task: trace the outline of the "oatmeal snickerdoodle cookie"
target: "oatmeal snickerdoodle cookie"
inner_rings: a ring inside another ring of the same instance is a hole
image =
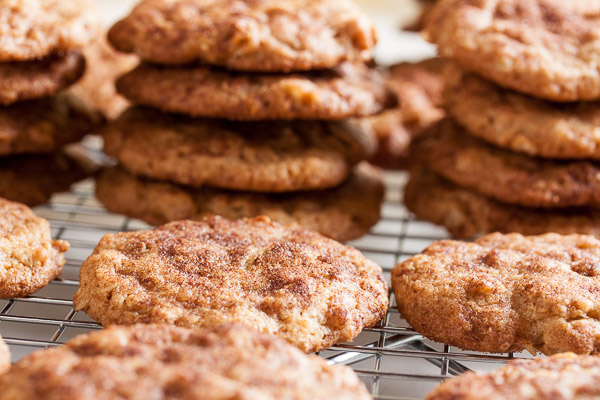
[[[59,275],[65,262],[64,254],[69,248],[69,244],[62,240],[52,240],[48,221],[35,215],[27,206],[0,198],[0,298],[21,297],[35,293]]]
[[[81,266],[80,286],[74,297],[75,308],[84,311],[104,325],[160,322],[189,327],[212,326],[230,322],[245,324],[264,332],[280,336],[307,352],[322,350],[336,343],[353,340],[365,327],[371,327],[384,316],[388,305],[387,286],[380,267],[364,257],[358,250],[341,244],[312,231],[294,227],[286,228],[265,217],[232,221],[216,217],[197,222],[191,221],[174,222],[151,230],[105,235],[92,254]]]
[[[441,0],[434,8],[428,20],[425,33],[427,39],[437,44],[441,56],[455,59],[461,66],[501,85],[536,97],[557,101],[593,100],[600,98],[600,2],[593,0],[564,1],[560,0]]]
[[[10,351],[8,347],[4,341],[3,340],[1,336],[0,337],[0,375],[5,372],[10,368]]]
[[[300,400],[367,400],[371,398],[364,385],[349,367],[340,365],[328,365],[326,361],[314,355],[306,355],[282,340],[239,325],[225,325],[209,329],[188,329],[165,325],[137,325],[128,327],[113,327],[74,338],[64,346],[38,351],[25,357],[15,364],[8,373],[0,378],[0,400],[19,399],[58,400],[108,399],[137,400],[143,399],[168,400],[258,399],[271,400],[281,399]]]
[[[2,12],[0,16],[0,62],[39,60],[53,54],[64,53],[81,49],[91,41],[97,34],[99,23],[95,6],[93,0],[3,0],[2,5]]]
[[[267,194],[231,191],[206,188],[199,189],[189,188],[164,181],[157,181],[136,177],[118,167],[107,168],[100,173],[96,180],[96,197],[108,210],[142,220],[155,226],[173,221],[187,219],[200,220],[205,217],[218,215],[231,219],[264,215],[281,224],[297,224],[339,241],[344,241],[363,236],[380,218],[380,209],[384,194],[383,180],[380,171],[365,163],[360,163],[353,171],[348,180],[338,187],[319,191],[297,192],[286,194]]]
[[[364,65],[345,63],[328,70],[315,71],[301,74],[245,74],[207,66],[165,67],[144,63],[117,80],[117,90],[134,103],[158,108],[164,111],[204,117],[244,120],[299,119],[340,119],[373,115],[397,103],[394,95],[386,88],[384,79],[377,71]]]
[[[61,94],[52,97],[16,103],[5,107],[0,107],[0,156],[28,153],[50,153],[56,151],[69,143],[78,141],[84,136],[100,126],[102,119],[97,112],[88,109],[76,97],[66,94]]]
[[[371,58],[371,50],[376,42],[376,34],[373,25],[351,0],[185,0],[181,1],[161,0],[144,0],[126,17],[111,28],[108,35],[109,40],[118,50],[137,53],[143,60],[158,64],[179,65],[199,61],[236,70],[283,72],[331,68],[343,61],[361,61]]]
[[[53,55],[41,60],[30,61],[26,62],[0,63],[0,104],[7,105],[19,101],[50,96],[74,83],[82,76],[86,65],[84,56],[78,52],[72,52],[64,55]]]
[[[523,95],[511,90],[502,88],[471,73],[467,73],[455,66],[449,66],[445,69],[446,83],[445,103],[449,114],[469,131],[469,133],[497,146],[539,157],[565,159],[600,159],[600,137],[597,132],[600,125],[600,102],[555,103]]]
[[[579,233],[600,236],[600,211],[585,208],[555,209],[539,209],[503,204],[473,191],[454,184],[421,167],[413,169],[405,189],[404,200],[408,209],[422,219],[444,226],[454,237],[469,238],[485,233],[500,231],[505,233],[514,232],[530,235],[542,234],[548,232],[555,232],[563,234]]]
[[[527,350],[533,354],[540,352],[548,355],[568,351],[580,354],[596,354],[600,352],[600,294],[597,289],[600,279],[600,241],[592,236],[574,234],[565,236],[553,233],[536,236],[523,236],[517,233],[505,234],[495,233],[483,237],[472,243],[448,240],[435,242],[419,254],[397,265],[392,272],[392,283],[400,313],[415,330],[431,339],[469,350],[500,353]]]
[[[376,145],[371,131],[362,127],[360,123],[348,121],[278,121],[242,122],[193,118],[181,115],[169,115],[150,109],[135,107],[128,110],[120,117],[108,125],[104,135],[106,153],[117,158],[124,167],[135,174],[195,187],[208,186],[228,189],[261,192],[283,192],[329,188],[341,184],[351,172],[352,166],[367,157]]]
[[[459,185],[464,186],[505,203],[533,207],[559,208],[576,207],[600,207],[600,164],[584,160],[564,161],[535,158],[497,148],[467,134],[464,129],[447,119],[430,128],[422,135],[413,141],[411,149],[415,157],[427,165],[438,174]]]
[[[489,400],[522,399],[550,400],[561,399],[587,399],[600,397],[600,357],[594,356],[579,356],[572,353],[564,353],[548,357],[531,360],[520,359],[511,361],[505,366],[493,372],[485,374],[469,372],[445,382],[428,394],[425,400],[472,400],[485,399]]]

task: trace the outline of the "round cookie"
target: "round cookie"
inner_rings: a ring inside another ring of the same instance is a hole
[[[397,265],[392,272],[392,285],[400,313],[413,328],[427,338],[467,350],[500,353],[527,350],[533,354],[540,352],[548,355],[569,351],[579,354],[598,354],[600,349],[600,294],[597,289],[600,278],[597,267],[600,256],[600,241],[592,236],[574,234],[565,236],[553,233],[536,236],[525,236],[515,233],[507,234],[495,233],[483,237],[472,243],[448,240],[435,242],[419,254]]]
[[[104,133],[105,153],[115,157],[125,167],[135,174],[195,187],[206,186],[257,192],[282,192],[321,189],[337,186],[345,180],[351,171],[353,165],[366,158],[375,144],[372,132],[353,122],[301,121],[236,122],[223,120],[197,119],[179,115],[169,115],[154,110],[137,107],[129,109],[119,118],[108,125]]]
[[[163,181],[156,181],[136,177],[117,167],[107,168],[100,173],[96,180],[96,197],[108,210],[142,220],[154,226],[184,219],[201,220],[205,217],[219,215],[226,218],[233,219],[264,215],[279,223],[286,225],[298,224],[307,229],[314,230],[335,240],[345,241],[362,236],[379,221],[380,209],[384,194],[384,188],[381,172],[364,162],[355,167],[348,180],[339,187],[320,191],[283,194],[265,194],[246,192],[238,192],[207,188],[199,189],[188,188]]]
[[[3,340],[1,336],[0,337],[0,375],[7,371],[10,368],[11,362],[10,350],[6,344]]]
[[[213,326],[225,323],[240,323],[283,338],[306,352],[320,351],[336,343],[353,340],[365,327],[372,327],[384,316],[388,306],[387,286],[380,267],[366,258],[357,250],[302,228],[286,228],[265,217],[232,221],[215,216],[199,222],[189,221],[174,222],[151,230],[105,235],[92,254],[83,264],[80,271],[80,286],[74,297],[75,306],[104,325],[146,323],[165,323],[188,327]]]
[[[332,69],[301,74],[245,74],[204,66],[164,67],[143,63],[117,81],[117,91],[134,103],[153,107],[165,111],[205,117],[235,120],[308,119],[341,119],[372,115],[396,104],[396,99],[386,87],[383,77],[375,70],[364,65],[345,63]]]
[[[65,262],[64,254],[69,248],[69,244],[62,240],[52,240],[48,221],[38,217],[25,205],[0,198],[0,261],[0,298],[23,297],[35,293],[59,275]]]
[[[0,158],[0,197],[25,204],[31,207],[45,203],[51,198],[52,194],[69,190],[71,185],[91,175],[94,169],[91,159],[79,154],[75,155],[70,152],[62,152],[57,154],[39,155],[32,155],[5,157]]]
[[[543,358],[528,360],[522,359],[509,361],[507,365],[491,373],[481,374],[470,372],[446,381],[427,395],[426,400],[470,400],[483,399],[526,399],[553,400],[559,398],[569,399],[584,398],[594,398],[600,396],[600,358],[595,356],[580,356],[570,353],[566,353]]]
[[[475,72],[500,85],[532,96],[555,101],[595,100],[600,98],[600,3],[595,0],[566,1],[558,0],[533,0],[525,2],[518,0],[443,0],[435,6],[428,20],[425,32],[426,39],[437,44],[439,53],[443,56],[455,59],[463,68]]]
[[[84,76],[68,90],[84,102],[91,109],[98,110],[109,119],[117,118],[130,104],[127,100],[116,92],[115,82],[118,77],[134,68],[138,61],[137,56],[118,52],[109,45],[103,33],[96,41],[84,49],[83,53],[87,61],[87,66]]]
[[[64,55],[54,55],[38,61],[7,63],[0,63],[0,104],[7,105],[24,100],[44,97],[53,95],[77,81],[83,75],[86,63],[82,53],[72,52]]]
[[[589,161],[559,161],[535,158],[493,147],[482,141],[465,134],[463,129],[447,118],[413,141],[412,154],[438,174],[459,185],[469,188],[507,204],[514,204],[531,207],[558,208],[590,206],[596,208],[600,207],[600,186],[597,181],[600,174],[600,165]]]
[[[2,6],[3,11],[0,20],[0,63],[4,62],[38,60],[53,54],[65,53],[81,49],[95,37],[99,28],[99,18],[93,1],[89,0],[5,0]]]
[[[558,159],[600,159],[600,139],[597,132],[600,121],[600,102],[555,103],[533,98],[498,86],[454,66],[446,68],[446,105],[449,114],[469,131],[469,133],[497,146],[534,156]]]
[[[100,125],[102,119],[99,114],[88,109],[77,99],[67,94],[59,94],[58,96],[16,103],[6,107],[0,107],[0,156],[28,153],[50,153],[56,151],[69,143],[78,141],[85,135],[90,133]]]
[[[529,235],[534,235],[552,232],[564,234],[579,233],[600,236],[600,211],[588,209],[564,209],[554,210],[529,208],[503,204],[472,191],[453,184],[422,168],[416,168],[411,173],[410,179],[405,189],[404,201],[408,209],[420,218],[444,226],[454,237],[469,238],[485,233],[500,231],[505,233],[516,232]]]
[[[0,400],[35,398],[40,400],[129,399],[183,400],[246,399],[328,400],[332,399],[367,400],[371,398],[364,385],[349,367],[342,365],[331,365],[317,356],[304,354],[282,340],[239,325],[225,325],[209,329],[188,329],[164,325],[137,325],[129,327],[113,327],[74,338],[64,346],[38,351],[27,356],[14,365],[8,373],[0,378]]]
[[[416,63],[402,63],[391,66],[388,70],[387,83],[389,87],[399,99],[399,105],[396,109],[388,110],[364,120],[371,126],[378,139],[378,148],[377,152],[370,161],[376,165],[386,168],[395,169],[405,168],[408,164],[408,150],[411,138],[419,134],[426,128],[443,117],[444,113],[442,106],[442,93],[444,84],[441,72],[442,67],[446,63],[441,59],[429,59]]]
[[[174,2],[170,0],[144,0],[126,17],[111,28],[108,34],[109,41],[120,51],[137,53],[142,60],[159,64],[180,65],[198,61],[235,70],[273,72],[303,71],[330,68],[344,61],[363,61],[371,58],[371,51],[377,40],[375,29],[368,19],[351,0],[260,0],[256,1],[232,0],[187,0]]]

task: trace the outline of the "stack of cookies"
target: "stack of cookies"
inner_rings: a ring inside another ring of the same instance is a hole
[[[455,62],[446,69],[445,101],[449,118],[438,123],[414,143],[414,154],[423,165],[414,171],[406,190],[406,205],[420,217],[445,225],[453,235],[467,237],[483,232],[497,231],[536,234],[547,232],[600,234],[600,138],[598,131],[600,116],[600,3],[592,1],[565,2],[556,0],[538,0],[526,2],[515,0],[441,0],[433,10],[425,31],[426,37],[438,45],[439,53]]]
[[[65,189],[72,182],[82,177],[83,170],[63,155],[48,155],[60,151],[66,144],[78,141],[100,122],[100,115],[89,110],[71,95],[60,92],[80,78],[85,70],[85,59],[80,50],[95,37],[97,30],[97,20],[91,0],[73,1],[41,0],[12,0],[1,5],[0,55],[0,174],[3,178],[0,187],[0,196],[34,205],[46,200],[55,188]],[[19,184],[15,185],[7,184],[11,180]]]
[[[126,111],[105,130],[105,152],[119,160],[120,168],[105,171],[98,181],[97,195],[107,208],[157,224],[176,219],[195,218],[218,214],[233,218],[265,214],[282,223],[296,222],[339,240],[345,240],[362,235],[378,220],[383,191],[380,175],[367,166],[354,167],[370,155],[375,146],[374,136],[365,124],[348,118],[376,114],[396,102],[380,75],[365,65],[376,42],[375,32],[370,22],[350,0],[173,1],[167,0],[145,0],[109,31],[108,39],[119,51],[136,53],[143,63],[117,81],[117,90],[135,105]],[[357,203],[348,205],[349,191]],[[119,187],[120,196],[113,196],[115,186]]]

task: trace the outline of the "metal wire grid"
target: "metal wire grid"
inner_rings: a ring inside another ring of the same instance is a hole
[[[67,254],[67,261],[61,278],[52,282],[34,296],[20,299],[0,300],[0,332],[10,346],[14,361],[37,349],[59,345],[78,335],[101,327],[83,313],[74,311],[71,299],[77,288],[79,267],[105,233],[147,228],[143,222],[108,213],[93,197],[93,181],[88,180],[75,185],[71,192],[54,196],[50,203],[35,209],[37,214],[51,221],[53,237],[70,241],[71,249]],[[392,295],[390,309],[379,325],[362,333],[353,343],[338,345],[319,354],[333,363],[344,363],[354,368],[376,399],[396,399],[421,398],[443,379],[472,369],[485,371],[495,369],[515,356],[511,354],[498,355],[467,352],[423,339],[400,318]],[[445,237],[444,231],[429,224],[413,220],[402,204],[402,191],[406,177],[403,173],[386,174],[387,193],[381,220],[368,235],[351,243],[384,268],[389,280],[389,272],[396,263],[420,251],[431,242]]]

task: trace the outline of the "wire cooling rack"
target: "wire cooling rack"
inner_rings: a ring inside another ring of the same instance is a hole
[[[69,240],[72,249],[67,253],[67,260],[62,276],[34,295],[27,298],[0,300],[0,332],[11,349],[13,362],[35,350],[62,344],[77,335],[102,328],[82,312],[75,312],[72,303],[72,297],[78,286],[79,267],[105,233],[148,228],[146,223],[109,213],[98,203],[93,194],[94,184],[91,179],[75,184],[70,193],[56,194],[48,204],[35,208],[36,213],[50,221],[54,238]],[[491,371],[516,355],[510,354],[487,354],[464,351],[424,339],[409,327],[396,310],[395,301],[392,295],[390,310],[378,326],[364,331],[354,342],[336,346],[319,354],[331,363],[344,363],[354,368],[376,399],[419,399],[445,378],[470,370]],[[419,252],[433,241],[447,237],[445,231],[430,224],[413,219],[402,204],[402,192],[407,176],[402,173],[386,173],[387,192],[381,220],[367,236],[349,243],[383,266],[388,281],[391,268],[397,263]]]

